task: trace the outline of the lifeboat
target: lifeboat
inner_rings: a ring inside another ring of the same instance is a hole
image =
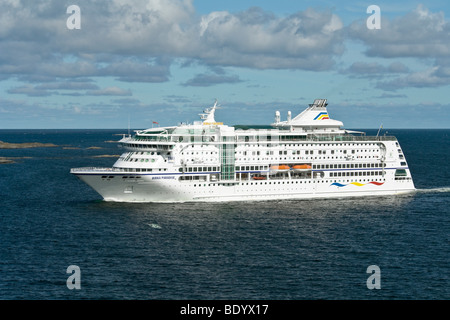
[[[290,170],[290,167],[287,165],[273,165],[271,166],[270,167],[270,171],[274,173],[282,172],[286,172]]]
[[[295,171],[293,172],[301,172],[310,171],[312,169],[311,165],[305,164],[298,164],[300,165],[296,165],[291,168]]]
[[[256,176],[252,178],[255,180],[266,180],[266,177],[260,176]]]

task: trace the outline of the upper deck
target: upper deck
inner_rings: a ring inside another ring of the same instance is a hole
[[[292,119],[289,111],[287,121],[280,121],[280,113],[276,111],[275,122],[270,126],[227,126],[220,122],[216,122],[214,118],[215,111],[218,107],[217,100],[212,108],[206,109],[201,115],[203,121],[198,121],[193,124],[182,124],[178,126],[152,128],[138,131],[132,136],[124,136],[119,142],[125,147],[135,150],[140,148],[153,149],[161,151],[170,151],[178,144],[206,144],[219,145],[225,143],[245,144],[250,143],[266,143],[270,145],[291,142],[356,142],[397,141],[394,136],[366,136],[364,132],[359,132],[342,129],[343,123],[332,119],[328,113],[326,99],[316,99],[310,106]]]
[[[283,132],[283,130],[274,129],[261,131],[262,130],[247,129],[249,130],[240,130],[234,131],[234,141],[238,143],[240,142],[281,141],[303,141],[307,142],[324,141],[346,142],[371,141],[396,141],[396,136],[377,136],[355,135],[349,133],[341,134],[299,134],[295,132]],[[217,135],[198,132],[193,131],[191,132],[187,131],[183,134],[178,133],[166,134],[146,134],[145,136],[137,134],[133,136],[123,137],[119,142],[128,144],[132,143],[141,144],[149,144],[156,143],[164,145],[172,145],[176,143],[187,142],[208,142],[212,143],[221,141],[214,139]]]

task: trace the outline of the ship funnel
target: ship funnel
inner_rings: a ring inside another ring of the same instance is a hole
[[[275,123],[279,123],[280,121],[280,113],[281,112],[277,111],[275,113]]]

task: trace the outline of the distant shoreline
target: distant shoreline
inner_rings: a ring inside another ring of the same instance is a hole
[[[45,147],[56,147],[58,146],[51,143],[27,142],[25,143],[11,143],[0,141],[0,149],[19,149],[26,148]]]
[[[15,159],[28,159],[32,157],[0,157],[0,164],[7,164],[16,163]]]
[[[16,162],[10,159],[11,158],[4,157],[0,157],[0,164],[7,164],[14,163]]]

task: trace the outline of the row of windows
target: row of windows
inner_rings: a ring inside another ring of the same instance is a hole
[[[320,183],[325,184],[337,182],[354,182],[354,180],[348,180],[342,179],[344,180],[319,180],[315,181],[309,180],[299,180],[277,181],[271,181],[249,182],[242,182],[236,185],[272,185],[295,184],[303,184]],[[204,183],[206,184],[194,184],[194,187],[200,187],[205,186],[203,187],[209,186],[207,187],[216,186],[220,186],[223,184],[212,183],[214,184],[208,183],[209,184]],[[383,182],[386,180],[384,179],[359,179],[358,182],[373,182],[371,181]],[[231,185],[235,185],[233,184],[228,184]]]
[[[155,156],[156,155],[160,155],[160,152],[130,152],[125,155],[120,157],[118,160],[130,162],[154,162],[157,160],[154,158],[136,158],[132,156],[147,155],[151,155]]]
[[[157,160],[156,159],[152,158],[151,159],[145,158],[147,159],[141,158],[130,158],[126,159],[123,158],[119,160],[130,162],[144,162],[148,163],[149,162],[153,163]]]
[[[132,148],[147,149],[156,149],[165,150],[169,150],[173,149],[174,145],[158,145],[140,144],[132,144],[124,143],[123,145],[126,147]]]
[[[195,180],[206,181],[206,176],[199,176],[190,175],[186,176],[181,176],[180,175],[179,180],[184,181],[190,181]]]
[[[252,157],[254,158],[248,157],[236,157],[236,161],[248,162],[252,161],[286,161],[303,160],[307,161],[314,160],[348,160],[350,156],[328,156],[324,157],[320,156],[310,157],[309,156],[301,157],[289,156],[291,157],[266,157],[258,158]],[[379,159],[379,156],[354,156],[351,158],[364,159]]]
[[[165,172],[169,170],[166,168],[116,168],[119,170],[123,172]]]
[[[395,180],[398,181],[410,181],[413,179],[410,177],[395,177]]]
[[[382,175],[382,171],[358,171],[356,172],[330,172],[330,177],[337,177],[354,176],[378,175]]]
[[[348,164],[329,164],[313,165],[313,169],[346,169],[369,168],[379,168],[381,164],[377,163],[367,163],[353,164],[346,163]],[[235,169],[237,171],[267,171],[270,167],[263,165],[254,165],[252,166],[236,166]],[[216,166],[203,167],[190,167],[186,168],[185,172],[213,172],[220,171],[220,167]],[[126,172],[131,171],[143,172],[162,171],[167,171],[167,168],[123,168],[122,170]],[[179,168],[179,172],[183,172],[183,168]]]
[[[358,144],[352,143],[331,143],[325,144],[321,143],[315,144],[285,144],[281,143],[274,146],[270,143],[266,145],[254,144],[249,144],[241,145],[234,144],[235,148],[243,147],[247,148],[254,147],[278,147],[278,146],[286,148],[287,147],[334,147],[334,148],[339,147],[379,147],[374,143],[362,143]],[[124,146],[134,148],[146,149],[171,150],[174,148],[174,145],[135,144],[130,144],[124,143]],[[376,149],[359,149],[355,152],[374,152],[379,151]],[[200,144],[199,147],[208,147],[208,144]],[[328,150],[333,154],[335,151],[342,152],[342,150]],[[194,145],[190,145],[189,148],[194,148]],[[323,153],[327,152],[327,150],[322,150]],[[353,154],[356,150],[352,150]]]
[[[316,150],[319,155],[324,155],[329,154],[333,155],[338,152],[341,153],[345,154],[349,153],[354,154],[358,152],[364,152],[368,153],[372,152],[376,152],[379,151],[374,149],[370,150],[358,150],[352,149],[354,150]],[[305,155],[313,155],[315,154],[315,150],[283,150],[279,150],[278,154],[281,155],[287,155],[291,153],[293,154],[291,155],[301,155],[303,151]],[[239,151],[234,153],[245,156],[248,155],[259,155],[265,152],[263,151]],[[267,155],[273,155],[275,151],[265,151],[266,156]]]
[[[220,167],[214,166],[210,166],[208,167],[190,167],[186,168],[185,172],[206,172],[219,171],[220,169]],[[183,172],[183,168],[179,168],[179,172]]]
[[[211,163],[218,162],[218,159],[217,158],[213,159],[215,158],[202,158],[202,162],[206,163],[210,163],[211,161]],[[184,159],[183,162],[184,160],[187,164],[188,162],[195,163],[199,163],[198,158],[194,159]]]
[[[361,147],[375,147],[378,145],[375,143],[316,143],[296,144],[292,144],[288,143],[290,144],[285,144],[286,146],[301,147],[338,147],[347,146],[352,147],[356,146]]]
[[[185,152],[181,152],[181,155],[199,155],[199,154],[201,155],[216,154],[217,156],[218,152],[212,151],[207,151],[203,152],[203,151],[198,152],[200,151],[193,152],[195,151],[190,152],[189,151]]]
[[[325,164],[313,165],[313,169],[345,169],[366,168],[377,168],[381,167],[381,163],[350,163],[352,164],[349,163],[345,164]],[[247,171],[263,171],[268,170],[268,166],[236,166],[236,171],[246,170]]]
[[[327,164],[313,165],[313,169],[344,169],[363,168],[376,168],[381,167],[381,164],[379,163],[348,163],[344,164]]]
[[[353,164],[355,163],[350,164],[329,164],[313,165],[313,169],[340,169],[375,168],[379,168],[381,164],[377,163],[367,163]],[[256,165],[250,166],[236,166],[235,169],[237,171],[266,171],[270,168],[268,166],[260,165],[261,166]],[[204,172],[219,171],[221,167],[213,166],[211,167],[190,167],[186,168],[186,172]],[[179,172],[182,172],[184,170],[181,168],[179,168]]]
[[[288,151],[292,153],[292,155],[301,155],[303,151],[305,155],[315,155],[314,150],[285,150],[281,150],[277,153],[280,155],[288,155]],[[243,155],[245,156],[250,155],[257,156],[265,153],[265,155],[273,155],[275,151],[269,151],[236,151],[235,154],[239,155]],[[335,152],[339,152],[345,154],[349,153],[354,154],[357,152],[376,152],[379,150],[328,150],[329,154],[333,155]],[[185,152],[181,152],[181,155],[206,155],[213,154],[217,155],[219,153],[215,151],[189,151]],[[328,154],[326,150],[317,150],[317,154],[324,155]]]
[[[144,152],[140,151],[142,152],[130,152],[129,155],[160,155],[160,152]]]
[[[329,147],[327,148],[334,147],[344,147],[342,146],[349,147],[378,147],[378,145],[374,143],[314,143],[316,144],[310,143],[300,143],[302,144],[286,143],[280,142],[280,146],[291,147]],[[244,144],[240,143],[239,145],[235,144],[235,147],[238,147],[245,146],[246,148],[251,147],[269,147],[273,146],[273,143],[277,143],[280,141],[275,140],[272,144],[269,140],[267,144],[266,143],[250,144],[248,143]]]
[[[341,147],[378,147],[378,145],[374,143],[303,143],[299,144],[291,143],[285,143],[281,142],[278,146],[291,147]],[[240,143],[238,144],[234,144],[235,148],[240,147],[247,147],[245,148],[254,147],[272,147],[274,142],[276,144],[280,141],[273,141],[272,144],[269,140],[268,143],[262,143],[250,144],[248,143],[244,144]],[[168,146],[166,145],[150,145],[132,144],[128,144],[128,146],[135,147],[140,147],[145,146],[148,148],[163,148]],[[210,146],[216,146],[216,144],[202,144],[192,144],[187,147],[190,148],[200,147],[202,148]],[[174,147],[171,144],[170,147]]]
[[[245,184],[247,185],[260,184],[293,184],[306,183],[310,183],[313,181],[308,179],[309,180],[296,180],[274,181],[267,181],[255,182],[239,183],[243,185]],[[372,172],[340,172],[330,173],[330,177],[360,176],[365,175],[380,175],[383,173],[380,171]],[[180,176],[178,180],[187,181],[196,181],[194,180],[202,181],[206,181],[206,176],[195,176],[191,175],[189,176]],[[122,179],[140,179],[142,176],[122,176]],[[396,180],[407,180],[412,178],[402,177],[396,177]],[[102,179],[113,179],[115,176],[102,176]],[[328,180],[319,180],[317,182],[328,183]],[[369,180],[372,181],[384,181],[384,179]],[[367,180],[365,179],[359,179],[359,181],[364,182]],[[334,180],[333,182],[341,182],[341,180]],[[208,186],[212,186],[209,183]],[[218,184],[212,184],[214,186]],[[312,182],[317,181],[316,179]]]
[[[268,170],[268,166],[236,166],[236,171],[246,170],[247,171],[264,171]]]

